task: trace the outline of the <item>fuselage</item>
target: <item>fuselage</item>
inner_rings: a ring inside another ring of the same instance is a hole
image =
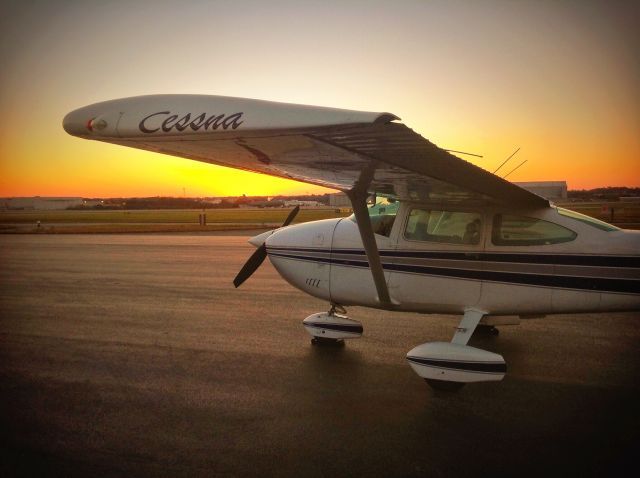
[[[389,292],[394,310],[430,313],[463,313],[466,307],[475,307],[493,315],[525,315],[584,312],[640,310],[640,232],[622,230],[598,221],[555,207],[527,211],[493,207],[470,207],[406,202],[376,209],[371,217]],[[309,294],[336,304],[381,307],[355,220],[351,217],[304,223],[277,230],[266,239],[267,255],[280,274],[291,284]]]

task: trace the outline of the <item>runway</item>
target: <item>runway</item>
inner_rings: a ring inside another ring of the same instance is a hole
[[[311,346],[301,323],[308,314],[326,310],[328,305],[286,285],[268,262],[237,291],[230,282],[253,249],[242,235],[0,235],[0,424],[2,476],[276,476],[459,476],[610,475],[633,465],[640,447],[640,414],[637,397],[640,390],[640,313],[562,315],[502,328],[500,337],[474,338],[470,344],[503,354],[509,367],[504,382],[469,385],[457,394],[435,393],[411,371],[404,358],[407,351],[422,342],[451,339],[458,317],[426,316],[349,308],[349,315],[363,322],[366,335],[342,348],[324,349]]]

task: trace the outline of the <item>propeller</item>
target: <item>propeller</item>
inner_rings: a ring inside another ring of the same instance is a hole
[[[244,265],[233,281],[234,286],[237,288],[249,278],[260,266],[267,256],[266,244],[263,242],[253,253]],[[299,211],[300,207],[296,206],[289,214],[281,227],[286,227],[291,223]]]

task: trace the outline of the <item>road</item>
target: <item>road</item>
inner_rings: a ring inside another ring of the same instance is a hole
[[[610,475],[632,465],[640,448],[639,375],[640,313],[562,315],[502,328],[499,338],[473,338],[471,344],[504,354],[509,370],[503,382],[471,385],[456,394],[434,392],[410,370],[403,356],[418,343],[451,338],[457,317],[391,313],[350,307],[350,316],[363,321],[365,336],[339,349],[312,348],[300,321],[309,314],[327,309],[327,305],[296,290],[281,280],[268,262],[239,289],[230,282],[252,250],[245,237],[225,235],[0,235],[0,475],[5,476],[375,476],[467,476]]]

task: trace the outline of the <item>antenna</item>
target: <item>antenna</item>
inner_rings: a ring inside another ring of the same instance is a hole
[[[479,158],[483,158],[483,156],[477,154],[460,151],[448,149],[444,149],[444,151],[456,153],[463,154],[471,156],[474,156]]]
[[[505,179],[511,174],[519,168],[529,160],[524,160],[524,161],[517,166],[517,167],[512,170],[506,175],[502,178]]]
[[[494,172],[493,170],[493,174],[494,174],[500,169],[514,156],[515,156],[520,149],[520,147],[519,147],[500,165]]]

